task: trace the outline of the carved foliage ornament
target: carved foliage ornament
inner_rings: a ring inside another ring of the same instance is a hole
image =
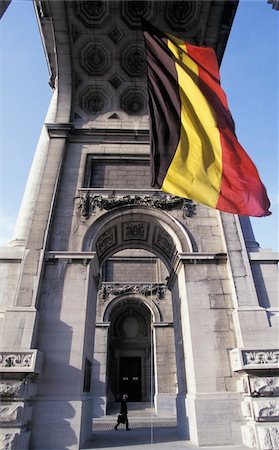
[[[259,365],[278,364],[279,362],[279,351],[253,351],[249,352],[245,351],[244,350],[243,355],[244,364]]]
[[[120,197],[112,196],[106,197],[99,195],[95,195],[92,193],[87,192],[81,194],[79,198],[80,200],[78,210],[81,216],[86,219],[90,218],[92,214],[98,210],[103,210],[108,211],[118,207],[132,205],[151,207],[167,211],[176,210],[182,210],[183,218],[195,216],[196,205],[190,200],[165,194],[161,195],[156,194],[145,196],[133,196],[129,195]]]
[[[1,352],[0,355],[0,367],[31,367],[33,354],[31,353],[7,353]]]
[[[157,300],[161,300],[165,298],[166,288],[166,284],[154,284],[150,285],[146,284],[132,285],[126,285],[122,286],[114,284],[110,285],[102,285],[101,291],[100,289],[99,294],[105,301],[110,295],[131,294],[140,294],[146,296],[156,296]]]

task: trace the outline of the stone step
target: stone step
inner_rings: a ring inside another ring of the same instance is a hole
[[[149,417],[143,417],[139,415],[130,416],[130,414],[128,415],[129,423],[129,427],[133,429],[146,428],[163,428],[176,427],[177,423],[175,418],[163,418],[155,416]],[[93,419],[93,431],[103,431],[112,430],[115,424],[116,424],[117,416],[109,415],[111,416],[105,416],[101,418],[97,418]],[[125,424],[119,424],[118,430],[125,429]]]

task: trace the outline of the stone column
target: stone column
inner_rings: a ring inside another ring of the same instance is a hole
[[[43,125],[32,164],[22,201],[15,228],[13,238],[9,245],[16,246],[25,246],[27,240],[35,206],[41,183],[41,179],[43,174],[48,153],[48,149],[50,140],[47,128]],[[45,123],[54,123],[57,109],[57,88],[53,93],[52,97],[46,117]]]

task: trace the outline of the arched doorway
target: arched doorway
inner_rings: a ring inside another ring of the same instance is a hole
[[[151,333],[151,314],[147,307],[138,299],[123,299],[112,311],[109,317],[110,327],[108,337],[107,385],[108,393],[108,402],[119,401],[123,393],[127,393],[129,397],[129,401],[136,402],[146,402],[151,400],[153,389],[153,357]]]

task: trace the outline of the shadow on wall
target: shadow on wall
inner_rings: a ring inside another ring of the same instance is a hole
[[[45,266],[45,275],[43,280],[40,301],[38,307],[40,315],[37,347],[44,355],[42,372],[36,381],[37,393],[33,406],[33,415],[31,425],[31,448],[38,449],[58,449],[78,448],[80,436],[80,425],[83,412],[84,388],[84,370],[79,369],[83,366],[83,336],[82,317],[80,313],[79,297],[66,292],[66,281],[67,271],[71,266],[65,261],[61,261]]]

